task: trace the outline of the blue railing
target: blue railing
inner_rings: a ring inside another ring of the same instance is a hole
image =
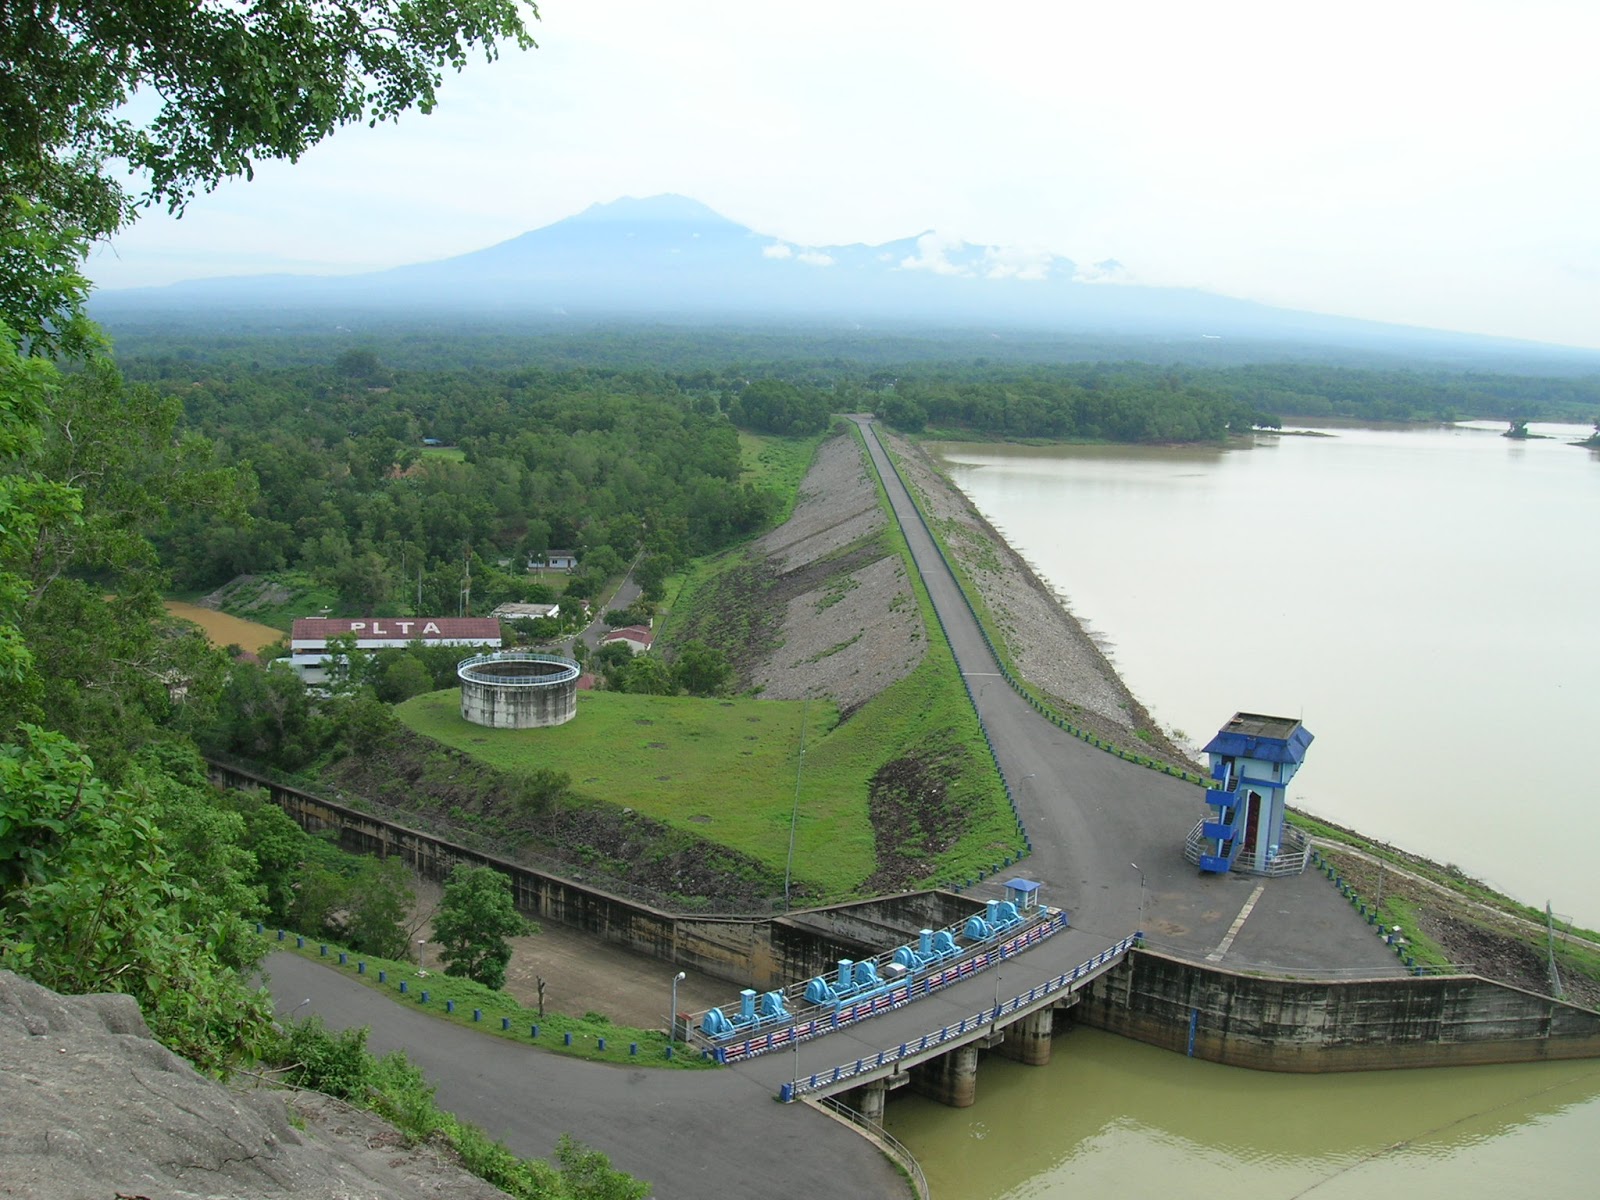
[[[793,1022],[760,1035],[737,1042],[713,1046],[713,1054],[720,1063],[729,1063],[782,1049],[899,1008],[996,965],[1068,927],[1068,913],[1057,909],[1050,919],[1036,924],[1016,936],[971,956],[899,985],[890,987],[858,1003],[844,1003],[836,1010]]]
[[[953,1040],[964,1039],[987,1026],[993,1026],[1001,1018],[1064,990],[1077,990],[1112,968],[1141,940],[1142,934],[1137,932],[1121,940],[1087,961],[1047,982],[959,1021],[887,1049],[781,1085],[778,1095],[780,1101],[791,1102],[805,1093],[832,1086],[878,1069],[925,1053]]]

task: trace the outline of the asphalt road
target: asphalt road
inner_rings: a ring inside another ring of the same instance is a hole
[[[269,985],[281,1013],[318,1014],[331,1028],[369,1027],[368,1047],[378,1054],[402,1049],[436,1087],[439,1106],[490,1132],[522,1156],[549,1157],[563,1132],[610,1156],[613,1165],[653,1184],[653,1195],[664,1200],[808,1196],[906,1197],[906,1184],[887,1158],[852,1129],[804,1105],[781,1105],[768,1083],[737,1070],[673,1071],[594,1064],[475,1032],[396,1001],[329,966],[281,951],[265,961]]]

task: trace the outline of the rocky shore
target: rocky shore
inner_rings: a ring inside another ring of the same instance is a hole
[[[934,531],[991,616],[1017,673],[1043,692],[1061,714],[1079,726],[1118,745],[1194,771],[1200,768],[1160,729],[1071,612],[916,443],[878,427],[878,435],[892,455]]]

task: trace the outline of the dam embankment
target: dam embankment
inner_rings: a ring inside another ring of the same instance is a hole
[[[1471,975],[1318,980],[1239,972],[1141,949],[1093,985],[1071,1010],[1071,1020],[1149,1044],[1222,1064],[1281,1072],[1314,1073],[1600,1057],[1600,1014]],[[831,971],[840,958],[867,958],[898,942],[915,940],[917,929],[949,926],[975,910],[973,899],[934,890],[771,916],[704,916],[666,912],[585,884],[490,856],[249,772],[235,765],[213,762],[212,781],[225,786],[263,790],[308,831],[334,830],[346,850],[399,857],[425,878],[443,880],[457,863],[492,866],[510,876],[518,906],[530,916],[561,923],[603,942],[745,986],[769,988]]]
[[[527,915],[568,926],[605,943],[747,987],[767,989],[834,970],[840,958],[870,958],[888,945],[916,940],[920,929],[949,927],[980,909],[982,903],[944,891],[910,892],[884,898],[774,915],[705,915],[672,913],[551,873],[492,856],[256,774],[237,765],[211,761],[212,782],[228,787],[264,791],[307,832],[334,831],[342,848],[352,852],[399,857],[423,878],[443,882],[458,863],[492,866],[510,877],[517,906]]]
[[[1240,973],[1143,950],[1133,952],[1122,967],[1099,980],[1072,1011],[1077,1022],[1170,1050],[1226,1065],[1282,1072],[1313,1073],[1432,1066],[1458,1066],[1600,1057],[1600,1013],[1471,975],[1326,980],[1277,977]]]

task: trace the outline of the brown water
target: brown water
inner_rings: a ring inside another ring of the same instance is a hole
[[[1367,1200],[1402,1196],[1430,1200],[1580,1195],[1588,1192],[1600,1162],[1600,1061],[1313,1076],[1277,1075],[1216,1066],[1087,1028],[1057,1035],[1051,1064],[1033,1068],[987,1054],[979,1064],[977,1105],[962,1111],[897,1092],[887,1106],[885,1127],[911,1150],[925,1170],[935,1200],[1065,1200],[1069,1197],[1225,1196],[1231,1198]]]
[[[214,646],[224,646],[236,644],[246,651],[255,653],[287,636],[283,631],[206,608],[180,601],[166,600],[165,606],[170,615],[199,626]]]
[[[1593,544],[1600,513],[1600,457],[1558,439],[1518,442],[1478,429],[1346,429],[1327,437],[1264,438],[1248,449],[941,446],[956,482],[1101,640],[1123,677],[1158,720],[1201,744],[1238,709],[1301,717],[1316,738],[1291,790],[1290,803],[1464,870],[1530,903],[1600,928],[1592,751],[1600,724],[1600,642],[1593,625],[1600,602],[1600,557]]]
[[[1269,438],[1248,449],[939,446],[957,483],[1089,626],[1154,715],[1201,742],[1238,708],[1300,715],[1316,736],[1291,801],[1487,877],[1521,897],[1600,925],[1600,875],[1591,868],[1597,833],[1589,754],[1600,718],[1600,640],[1592,636],[1600,572],[1592,534],[1600,514],[1600,460],[1560,442],[1510,442],[1487,430],[1337,430],[1332,438]],[[921,1161],[937,1200],[1065,1200],[1066,1196],[1473,1200],[1589,1194],[1600,1171],[1600,1062],[1290,1077],[1216,1066],[1087,1029],[1058,1036],[1051,1065],[1036,1069],[986,1055],[979,1068],[977,1105],[962,1111],[895,1092],[885,1124]]]

